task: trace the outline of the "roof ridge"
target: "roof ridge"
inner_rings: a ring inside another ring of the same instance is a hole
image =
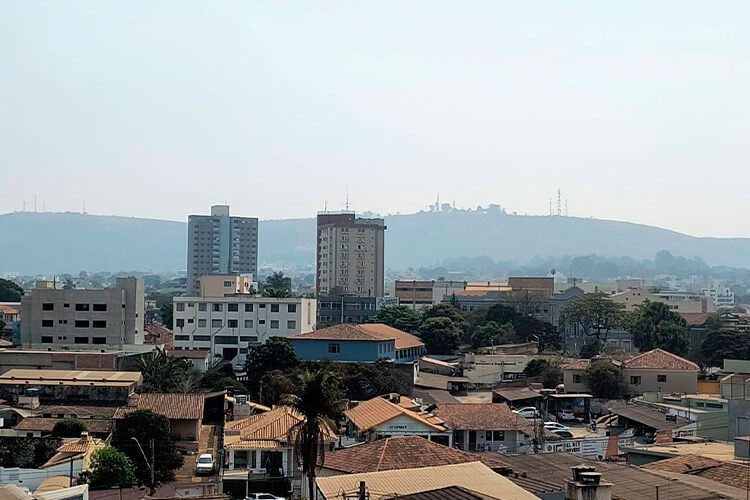
[[[380,470],[381,468],[382,463],[386,453],[386,451],[390,443],[390,437],[389,437],[387,438],[386,438],[376,467],[376,470]]]

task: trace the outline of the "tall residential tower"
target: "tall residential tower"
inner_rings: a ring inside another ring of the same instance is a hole
[[[383,219],[358,219],[353,212],[330,213],[326,212],[317,215],[317,269],[316,290],[317,296],[344,295],[352,295],[362,297],[382,297],[384,293],[384,232],[386,227]]]
[[[211,215],[190,215],[188,219],[188,251],[187,274],[187,295],[196,295],[196,283],[199,277],[207,275],[239,273],[257,275],[258,219],[245,217],[230,217],[228,205],[216,205],[211,207]]]

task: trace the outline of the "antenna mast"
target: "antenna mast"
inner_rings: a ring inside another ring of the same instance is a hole
[[[558,187],[557,194],[557,200],[556,215],[561,216],[562,214],[561,192],[561,191]]]

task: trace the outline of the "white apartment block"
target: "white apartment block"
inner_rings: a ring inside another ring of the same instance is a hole
[[[243,364],[249,347],[264,342],[272,336],[287,337],[301,333],[309,332],[315,330],[316,303],[315,299],[297,298],[270,298],[248,295],[237,295],[222,297],[175,297],[173,301],[174,323],[174,349],[209,349],[213,360],[221,359]]]
[[[712,299],[717,308],[730,308],[735,306],[735,295],[731,288],[719,285],[717,282],[710,288],[706,288],[702,289],[702,294]]]
[[[383,219],[358,219],[352,211],[341,213],[320,213],[317,217],[317,247],[316,296],[341,295],[349,295],[361,297],[384,297],[384,234],[386,227]]]

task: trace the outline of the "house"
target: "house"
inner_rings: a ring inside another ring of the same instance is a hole
[[[661,349],[656,349],[636,354],[621,361],[607,358],[599,358],[610,362],[621,369],[624,381],[628,384],[633,394],[642,394],[648,392],[677,393],[696,394],[698,384],[697,377],[699,370],[698,365],[686,359]],[[564,383],[566,392],[584,392],[588,390],[585,380],[585,372],[592,360],[580,359],[564,365]]]
[[[95,451],[106,446],[103,440],[95,438],[84,432],[80,438],[66,441],[57,448],[56,452],[41,468],[43,469],[57,466],[64,463],[68,463],[80,460],[83,471],[88,470],[90,465],[92,456]]]
[[[207,371],[210,366],[212,361],[211,357],[210,350],[206,349],[182,350],[177,350],[171,349],[166,351],[168,357],[187,360],[191,363],[192,367],[198,371],[203,372]]]
[[[454,445],[460,449],[473,452],[491,451],[495,452],[524,453],[532,450],[531,440],[534,433],[533,428],[525,418],[513,413],[507,405],[499,403],[450,403],[439,405],[435,413],[452,432]]]
[[[25,486],[23,487],[13,484],[6,484],[0,485],[0,498],[4,500],[89,500],[88,484],[70,486],[70,478],[63,476],[53,476],[43,482],[32,494]]]
[[[78,403],[89,401],[101,403],[123,404],[142,382],[142,376],[140,372],[94,370],[55,370],[11,369],[0,375],[0,398],[14,402],[27,393],[28,389],[35,389],[39,402],[74,401]]]
[[[421,436],[444,445],[453,446],[452,434],[440,418],[430,413],[421,410],[421,405],[407,398],[401,398],[397,393],[382,397],[378,397],[360,403],[344,413],[347,426],[347,434],[354,437],[360,441],[369,441],[382,438],[396,436]]]
[[[412,468],[417,468],[469,463],[479,461],[497,472],[506,471],[509,466],[494,454],[475,454],[444,446],[418,436],[399,436],[386,438],[339,449],[325,455],[325,460],[318,473],[319,476],[326,476],[344,474],[352,474]]]
[[[0,304],[0,319],[7,325],[19,321],[19,308],[10,305]]]
[[[62,420],[57,418],[32,417],[24,419],[13,428],[17,437],[46,437],[51,435],[56,424]],[[112,430],[113,424],[111,419],[87,419],[83,421],[89,434],[94,438],[105,439],[111,434]]]
[[[397,363],[408,363],[416,361],[426,352],[424,343],[417,337],[384,324],[374,323],[370,324],[347,324],[337,325],[310,332],[292,336],[290,340],[298,357],[304,360],[327,360],[349,362],[375,362],[382,358]]]
[[[129,400],[127,406],[117,409],[114,415],[115,428],[118,422],[134,411],[143,410],[149,410],[168,418],[171,431],[176,437],[176,447],[191,451],[198,451],[198,443],[200,439],[202,423],[204,412],[205,394],[157,393],[134,394]]]
[[[383,500],[395,498],[450,499],[485,499],[529,500],[539,498],[514,484],[511,480],[496,473],[478,461],[476,462],[430,467],[401,469],[357,474],[347,474],[316,478],[317,498],[327,500],[342,498],[352,498],[363,484],[365,497],[371,500]],[[428,492],[432,494],[421,496],[416,495]]]
[[[285,493],[290,487],[298,492],[301,488],[301,475],[298,463],[294,456],[293,436],[295,427],[304,422],[304,417],[289,406],[281,406],[270,411],[229,422],[225,425],[224,446],[227,463],[224,478],[224,482],[239,482],[243,492],[248,478],[255,483],[252,491],[267,491],[275,488],[279,493]],[[331,449],[337,438],[335,430],[328,427],[325,431],[325,443]]]

